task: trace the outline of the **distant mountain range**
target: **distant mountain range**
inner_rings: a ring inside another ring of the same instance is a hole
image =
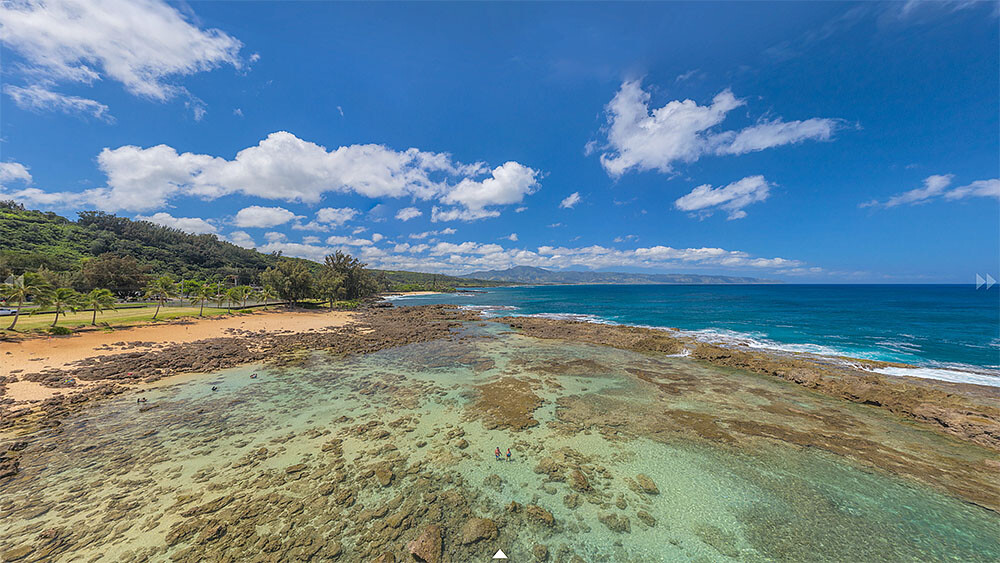
[[[608,272],[566,271],[552,271],[540,268],[527,266],[518,266],[503,270],[477,271],[460,277],[475,279],[527,284],[772,284],[781,282],[773,280],[745,277],[681,274],[655,274]]]

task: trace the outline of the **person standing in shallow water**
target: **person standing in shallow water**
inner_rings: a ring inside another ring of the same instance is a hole
[[[501,460],[501,451],[499,447],[497,447],[495,451],[496,460],[499,461]]]
[[[507,462],[510,462],[511,460],[511,452],[510,448],[508,448],[506,454]]]

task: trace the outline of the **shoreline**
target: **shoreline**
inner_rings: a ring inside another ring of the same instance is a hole
[[[330,350],[346,354],[365,354],[385,348],[446,336],[434,323],[485,321],[505,324],[527,336],[581,342],[680,358],[777,377],[809,389],[852,402],[873,405],[959,438],[1000,452],[1000,387],[882,374],[870,370],[893,363],[778,352],[747,347],[716,345],[664,329],[528,316],[481,318],[477,312],[450,305],[426,305],[367,309],[359,312],[271,312],[133,327],[121,332],[30,339],[12,344],[22,347],[15,356],[10,342],[0,342],[0,355],[5,361],[0,369],[0,415],[0,432],[11,426],[10,421],[49,405],[86,401],[78,398],[114,394],[132,389],[129,385],[160,380],[171,375],[206,372],[256,362],[281,362],[283,357],[310,350]],[[65,345],[53,346],[53,338],[76,345],[67,349]],[[136,337],[160,339],[146,342]]]
[[[71,370],[79,361],[128,352],[146,352],[167,346],[221,337],[243,331],[272,333],[287,332],[308,332],[345,326],[355,318],[356,313],[345,311],[283,311],[271,310],[198,318],[183,318],[160,322],[135,325],[112,330],[95,330],[83,331],[66,336],[28,335],[20,339],[0,341],[0,386],[6,385],[6,395],[0,395],[0,399],[13,398],[16,404],[44,400],[55,396],[59,389],[22,379],[23,375],[51,370]]]
[[[930,361],[927,366],[899,361],[852,356],[820,344],[783,343],[738,333],[734,336],[726,336],[714,329],[685,329],[669,326],[659,326],[635,323],[623,323],[605,319],[597,315],[585,313],[535,313],[515,314],[507,311],[516,311],[519,307],[508,305],[457,305],[460,309],[474,311],[480,314],[483,320],[489,321],[505,317],[520,317],[583,322],[597,325],[631,327],[672,333],[676,337],[690,339],[701,343],[736,349],[749,349],[776,355],[811,359],[815,361],[838,361],[862,366],[868,373],[911,379],[920,379],[947,383],[976,385],[1000,388],[1000,369],[967,364],[943,363]],[[813,348],[821,351],[811,351],[803,348]]]

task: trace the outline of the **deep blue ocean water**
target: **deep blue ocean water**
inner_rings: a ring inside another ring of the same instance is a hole
[[[923,368],[904,374],[1000,385],[1000,285],[988,290],[969,285],[594,285],[510,287],[481,289],[474,293],[442,294],[397,298],[398,305],[448,303],[479,309],[488,315],[548,315],[573,316],[590,321],[677,328],[709,341],[739,341],[750,346],[906,363]]]

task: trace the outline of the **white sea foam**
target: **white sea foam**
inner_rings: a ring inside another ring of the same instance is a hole
[[[669,331],[676,335],[690,337],[705,343],[787,353],[804,354],[842,359],[845,364],[860,370],[866,370],[885,375],[906,376],[1000,387],[1000,366],[989,366],[983,368],[961,364],[943,364],[925,367],[916,366],[879,368],[872,370],[867,365],[850,363],[849,358],[886,361],[885,354],[878,351],[844,350],[829,346],[810,343],[782,343],[769,339],[761,332],[744,332],[722,329],[678,330],[649,325],[629,324],[630,326]],[[484,318],[509,315],[584,322],[607,325],[623,324],[594,315],[575,313],[550,313],[518,314],[519,307],[506,305],[461,305],[460,309],[480,312]],[[921,345],[905,340],[882,340],[877,343],[895,352],[914,353],[921,351]],[[686,349],[670,357],[690,356],[691,351]],[[1000,347],[1000,337],[989,342],[990,347]],[[393,299],[412,297],[403,295],[387,297]],[[908,334],[900,334],[900,338],[915,338]],[[831,339],[844,339],[838,335],[830,335]]]
[[[885,367],[872,370],[877,373],[893,376],[905,376],[940,380],[961,383],[969,383],[996,387],[1000,387],[1000,375],[992,375],[983,373],[960,370],[926,367]]]

